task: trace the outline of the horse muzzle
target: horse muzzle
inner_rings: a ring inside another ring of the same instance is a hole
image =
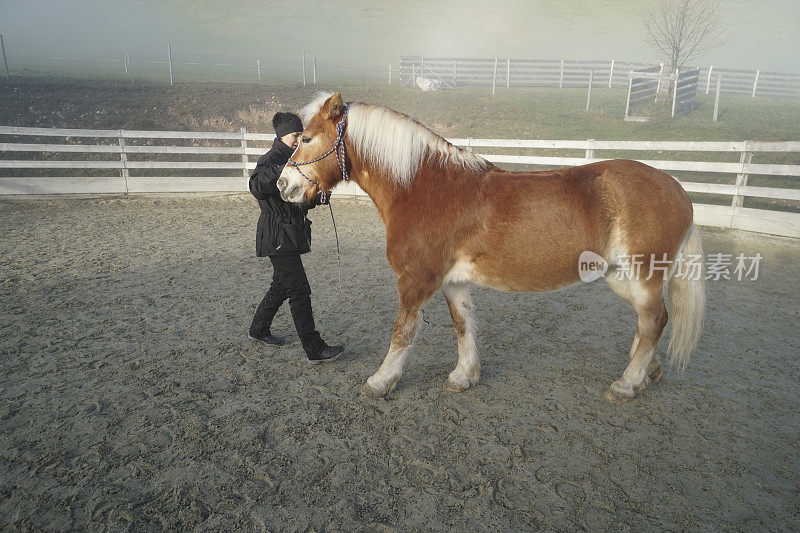
[[[304,201],[304,195],[305,191],[294,177],[295,176],[287,175],[287,169],[284,169],[276,184],[282,200],[289,202],[300,202]]]

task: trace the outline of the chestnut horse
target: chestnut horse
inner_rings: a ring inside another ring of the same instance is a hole
[[[361,392],[381,396],[396,387],[420,324],[422,306],[440,289],[447,302],[458,339],[458,362],[443,386],[450,391],[465,391],[479,380],[480,362],[476,348],[470,283],[507,291],[547,291],[562,288],[580,281],[579,260],[584,252],[594,252],[607,263],[604,277],[611,289],[632,305],[639,318],[628,365],[620,379],[613,382],[605,396],[615,401],[627,401],[648,383],[660,380],[662,369],[655,349],[668,319],[663,290],[668,289],[673,331],[668,351],[669,360],[684,368],[700,335],[705,303],[703,273],[693,278],[678,268],[681,258],[702,255],[700,237],[694,227],[692,203],[678,182],[666,173],[632,160],[611,160],[577,167],[538,172],[511,172],[500,169],[473,153],[455,146],[407,116],[385,108],[356,102],[345,104],[340,94],[321,94],[302,111],[307,125],[300,143],[277,182],[283,200],[294,202],[308,201],[321,191],[327,194],[340,180],[351,178],[372,198],[386,227],[387,257],[398,278],[399,308],[388,353],[378,371],[368,379]],[[651,275],[656,263],[671,265],[660,275]],[[636,275],[630,265],[629,257],[640,257]]]

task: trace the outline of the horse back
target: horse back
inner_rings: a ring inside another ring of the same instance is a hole
[[[455,271],[471,271],[474,282],[506,290],[523,291],[551,290],[579,281],[577,263],[582,252],[592,251],[611,261],[614,254],[666,254],[673,257],[692,220],[691,201],[675,179],[661,171],[635,161],[613,160],[576,167],[539,172],[506,172],[495,169],[481,177],[479,193],[472,198],[472,209],[484,223],[472,226],[456,260]]]

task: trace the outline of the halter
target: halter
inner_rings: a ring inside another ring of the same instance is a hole
[[[308,177],[300,170],[299,166],[315,163],[324,159],[336,151],[336,158],[338,163],[344,180],[349,182],[349,175],[346,168],[345,161],[344,132],[345,133],[347,113],[349,109],[349,104],[345,104],[342,117],[336,126],[337,136],[333,146],[327,153],[315,159],[308,161],[299,163],[289,159],[288,164],[293,167],[308,181],[316,186],[321,191],[321,199],[324,204],[328,194],[318,183]]]

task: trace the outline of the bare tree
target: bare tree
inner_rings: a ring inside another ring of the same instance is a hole
[[[659,0],[643,12],[642,19],[646,35],[644,40],[659,53],[668,63],[672,71],[685,65],[688,61],[705,54],[724,44],[727,28],[723,23],[720,11],[720,4],[718,0]]]

